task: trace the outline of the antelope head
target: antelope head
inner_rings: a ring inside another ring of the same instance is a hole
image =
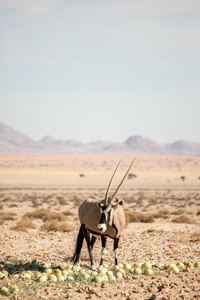
[[[97,227],[97,229],[103,233],[111,226],[113,225],[113,218],[114,212],[120,205],[123,206],[124,202],[124,200],[120,200],[117,198],[117,194],[119,191],[131,168],[135,160],[136,159],[134,159],[128,169],[120,183],[116,190],[112,196],[109,196],[110,191],[113,179],[119,166],[121,162],[121,159],[119,162],[112,176],[107,189],[105,197],[103,201],[99,202],[100,212],[101,214],[99,223]]]

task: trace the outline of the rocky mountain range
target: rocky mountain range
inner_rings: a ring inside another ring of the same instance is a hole
[[[74,140],[58,140],[48,136],[39,141],[36,141],[8,126],[0,122],[0,155],[20,155],[24,154],[29,155],[91,155],[109,155],[124,156],[131,155],[129,156],[142,155],[177,155],[196,156],[200,156],[200,143],[181,140],[173,143],[162,145],[145,137],[139,136],[139,135],[128,137],[127,140],[121,143],[116,143],[105,141],[96,141],[88,143],[84,143]]]

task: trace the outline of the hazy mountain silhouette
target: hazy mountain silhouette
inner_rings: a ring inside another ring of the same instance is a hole
[[[129,148],[134,149],[138,152],[145,153],[146,151],[147,148],[148,150],[148,152],[157,154],[166,154],[166,151],[164,146],[157,143],[147,138],[146,138],[139,136],[132,136],[127,139],[125,143]]]
[[[118,156],[128,155],[190,155],[200,156],[200,143],[198,143],[187,141],[178,141],[170,144],[162,145],[145,137],[139,136],[139,135],[128,137],[127,140],[121,143],[115,143],[107,141],[95,141],[88,143],[84,143],[74,140],[58,140],[50,136],[45,136],[41,141],[36,141],[8,126],[0,122],[0,154],[6,155],[9,154],[35,154],[48,155],[52,154],[69,155],[120,155]]]
[[[187,141],[186,141],[181,140],[171,144],[166,144],[165,147],[167,149],[168,153],[171,153],[181,155],[195,155],[200,156],[200,144],[198,143]]]
[[[15,152],[16,151],[17,153],[21,151],[21,149],[27,149],[28,152],[28,150],[37,149],[38,147],[38,143],[25,135],[21,133],[20,133],[9,126],[6,125],[0,122],[0,153],[4,152],[2,153],[6,154],[7,152],[7,150],[13,152],[11,151]]]

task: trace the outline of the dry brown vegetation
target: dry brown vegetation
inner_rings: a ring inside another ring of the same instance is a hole
[[[51,221],[48,221],[44,223],[41,227],[41,230],[44,230],[49,232],[53,231],[68,232],[72,231],[74,229],[71,225],[66,222],[59,222],[55,220]]]
[[[10,228],[13,230],[26,232],[30,229],[35,229],[37,228],[35,224],[28,219],[30,218],[23,218],[14,226]]]
[[[194,232],[191,234],[191,241],[194,242],[200,242],[200,231],[196,232],[198,231]]]
[[[14,213],[5,213],[1,212],[0,215],[0,225],[4,223],[6,221],[12,221],[16,219],[16,214]]]
[[[31,212],[27,212],[15,226],[11,227],[11,229],[18,231],[22,231],[26,232],[30,229],[35,229],[38,227],[30,220],[38,219],[40,219],[44,222],[39,229],[49,232],[53,231],[68,232],[72,231],[74,229],[72,225],[68,221],[67,215],[68,216],[72,216],[73,214],[69,211],[68,211],[61,213],[54,212],[44,209],[37,208],[37,209]]]
[[[42,219],[44,222],[54,220],[60,221],[64,221],[67,220],[67,216],[62,213],[51,212],[51,211],[44,209],[39,209],[39,208],[35,210],[36,211],[26,213],[24,216],[24,217],[36,219]]]
[[[195,220],[190,217],[187,216],[183,214],[184,215],[181,215],[177,217],[172,219],[172,222],[177,223],[183,223],[190,224],[195,223]]]
[[[154,218],[153,215],[141,213],[133,211],[126,211],[125,213],[126,221],[127,225],[129,223],[135,222],[150,223],[154,222]]]
[[[170,212],[166,209],[162,209],[160,210],[156,213],[154,214],[154,218],[161,218],[165,219],[169,218]]]

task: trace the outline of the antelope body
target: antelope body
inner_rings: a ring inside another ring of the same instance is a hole
[[[119,240],[122,232],[125,227],[125,217],[123,205],[125,200],[120,200],[116,197],[118,192],[128,173],[135,159],[134,159],[127,171],[118,187],[113,195],[109,197],[110,188],[115,174],[118,168],[121,161],[118,164],[113,174],[109,184],[107,190],[105,197],[103,200],[96,198],[91,198],[85,201],[80,205],[79,210],[79,219],[81,224],[77,238],[76,244],[76,248],[75,253],[72,260],[76,264],[79,260],[80,254],[84,238],[85,238],[87,245],[91,264],[91,268],[94,269],[94,264],[92,250],[97,238],[101,238],[101,242],[102,246],[101,255],[100,268],[103,264],[103,260],[106,253],[106,238],[109,237],[114,240],[115,264],[117,267],[118,263],[117,256]]]

